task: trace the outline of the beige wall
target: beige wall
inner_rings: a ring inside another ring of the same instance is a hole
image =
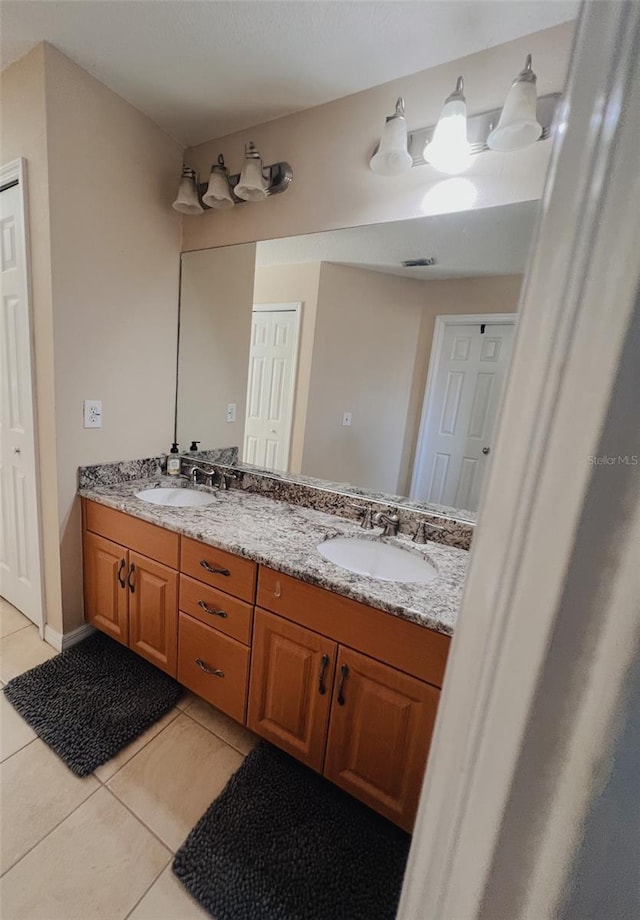
[[[0,74],[0,162],[4,165],[20,157],[27,160],[28,214],[31,245],[31,284],[36,381],[35,389],[38,411],[37,426],[42,517],[43,567],[45,590],[45,612],[51,624],[60,630],[62,621],[58,519],[52,296],[51,287],[51,246],[49,220],[49,184],[47,150],[45,91],[45,47],[41,45]]]
[[[243,447],[254,280],[256,247],[254,243],[209,251],[183,254],[181,303],[178,420],[178,438],[182,450],[186,450],[193,439],[200,441],[203,449],[227,446]],[[229,403],[236,403],[236,423],[226,422],[226,408]]]
[[[260,304],[302,302],[302,312],[294,410],[292,429],[289,472],[301,473],[309,393],[313,347],[314,343],[317,305],[321,263],[317,262],[276,266],[260,267],[256,269],[255,280],[254,302]]]
[[[394,494],[397,489],[410,393],[424,298],[424,283],[375,272],[328,263],[321,264],[315,339],[302,470],[305,474],[336,481],[348,482]],[[352,427],[341,425],[344,411],[352,412]]]
[[[173,433],[179,257],[181,237],[181,217],[169,207],[182,160],[182,148],[146,117],[49,45],[45,49],[47,138],[48,152],[54,330],[58,500],[64,627],[66,632],[83,622],[80,503],[76,496],[78,465],[157,454],[168,449]],[[83,430],[82,405],[85,398],[103,400],[103,428]]]
[[[517,312],[522,279],[522,275],[512,275],[423,282],[423,308],[409,403],[399,479],[399,494],[408,494],[426,384],[435,319],[439,315]]]
[[[414,217],[450,208],[444,177],[428,167],[415,168],[403,176],[391,178],[373,175],[367,163],[379,138],[385,116],[392,112],[397,95],[405,96],[410,129],[426,126],[436,122],[445,97],[450,93],[460,72],[464,75],[468,105],[471,114],[502,105],[513,77],[521,70],[527,52],[532,52],[540,95],[563,89],[574,27],[571,22],[320,106],[188,149],[184,160],[205,176],[220,152],[234,172],[241,166],[244,142],[254,139],[268,164],[284,159],[293,166],[294,179],[289,191],[258,204],[244,204],[223,215],[214,212],[184,217],[184,248],[188,250]],[[473,207],[480,208],[540,198],[551,147],[545,141],[517,154],[484,153],[476,157],[464,177],[474,183],[476,198]],[[440,203],[425,202],[425,195],[438,185]]]

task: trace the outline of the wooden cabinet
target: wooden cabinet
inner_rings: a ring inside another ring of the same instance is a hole
[[[84,562],[84,578],[85,618],[93,625],[124,645],[128,645],[128,594],[126,586],[126,577],[128,570],[128,550],[98,535],[85,531],[83,542]]]
[[[131,551],[129,555],[129,567],[127,581],[129,592],[129,647],[158,667],[175,676],[177,664],[177,591],[178,577],[177,572],[162,564]]]
[[[345,790],[407,830],[411,830],[415,818],[440,692],[437,688],[350,649],[340,647],[338,656],[324,771],[324,775]]]
[[[177,666],[177,604],[178,572],[169,564],[178,560],[178,536],[155,526],[91,502],[84,502],[84,582],[85,618],[94,626],[132,649],[158,667],[175,677]]]
[[[255,731],[317,771],[322,771],[337,647],[336,643],[305,628],[258,609],[255,618],[248,726]]]

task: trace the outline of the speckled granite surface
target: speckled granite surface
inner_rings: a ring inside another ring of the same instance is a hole
[[[252,560],[282,572],[445,634],[452,634],[460,604],[469,556],[467,551],[431,542],[420,548],[404,535],[387,541],[402,546],[426,558],[438,571],[436,579],[425,585],[392,583],[352,573],[324,559],[315,548],[326,537],[355,535],[369,539],[382,539],[362,530],[355,522],[319,511],[235,489],[215,492],[217,502],[204,508],[177,508],[150,504],[135,497],[135,493],[160,481],[162,486],[185,487],[184,481],[176,482],[165,475],[80,489],[83,497]]]

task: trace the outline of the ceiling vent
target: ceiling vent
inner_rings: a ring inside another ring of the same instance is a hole
[[[401,263],[403,267],[407,268],[424,267],[428,267],[433,266],[437,263],[435,257],[425,258],[411,259],[405,260]]]

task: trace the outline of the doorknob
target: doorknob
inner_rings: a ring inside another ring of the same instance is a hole
[[[490,447],[486,446],[483,449],[482,447],[482,452],[484,455],[488,455],[490,452]]]

